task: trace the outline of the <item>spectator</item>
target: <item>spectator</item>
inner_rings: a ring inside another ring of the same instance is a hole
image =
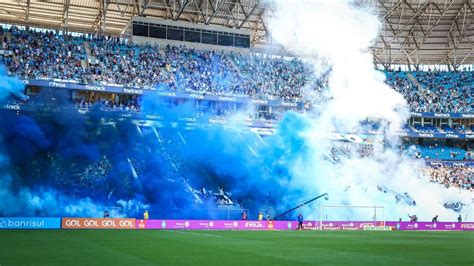
[[[441,184],[448,188],[452,187],[460,189],[465,189],[473,192],[474,186],[474,168],[467,166],[452,166],[440,165],[438,166],[432,166],[426,167],[421,170],[422,174],[429,178],[431,182]]]
[[[410,216],[408,213],[408,217],[410,218],[410,222],[417,222],[418,220],[417,216],[416,215],[416,214]]]
[[[258,54],[245,55],[201,50],[183,46],[166,46],[134,44],[125,39],[106,36],[94,36],[88,35],[76,36],[50,31],[42,32],[31,30],[20,30],[14,26],[10,28],[11,38],[4,38],[3,48],[13,52],[13,56],[5,56],[3,60],[12,74],[27,79],[58,79],[91,84],[115,84],[128,87],[133,86],[169,90],[186,91],[222,95],[242,95],[254,98],[277,99],[288,101],[308,101],[310,106],[329,99],[327,91],[329,72],[316,79],[310,69],[302,60],[292,57]],[[454,72],[399,72],[385,72],[387,84],[404,96],[413,111],[422,112],[459,113],[472,113],[472,92],[474,81],[474,71]],[[126,105],[120,107],[127,110],[133,107]],[[306,93],[311,93],[311,97],[305,100]],[[262,113],[262,117],[273,115]]]

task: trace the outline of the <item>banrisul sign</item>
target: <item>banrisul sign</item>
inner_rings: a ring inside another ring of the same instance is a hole
[[[25,217],[0,217],[0,229],[59,229],[61,225],[61,218],[47,218]]]

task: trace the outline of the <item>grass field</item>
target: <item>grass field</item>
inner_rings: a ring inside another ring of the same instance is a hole
[[[42,264],[47,265],[129,265],[243,265],[362,265],[373,264],[406,265],[474,265],[474,232],[406,232],[346,231],[254,231],[160,231],[146,230],[120,231],[52,230],[50,231],[0,231],[0,265]]]

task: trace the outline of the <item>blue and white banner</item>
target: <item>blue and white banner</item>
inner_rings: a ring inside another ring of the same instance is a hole
[[[420,138],[430,138],[451,139],[474,139],[474,134],[464,134],[444,133],[440,133],[420,132],[402,132],[399,134],[403,137]]]
[[[156,88],[148,87],[129,87],[105,85],[88,85],[70,81],[54,80],[24,80],[25,84],[28,85],[43,87],[48,87],[72,90],[84,90],[115,93],[139,95],[150,94],[158,95],[162,97],[186,99],[192,99],[227,102],[248,103],[259,105],[271,106],[275,107],[279,106],[288,107],[304,107],[304,102],[295,102],[264,99],[252,99],[247,96],[211,95],[206,93],[196,91],[188,92],[183,92],[164,90],[157,90]]]
[[[0,230],[3,229],[61,229],[61,218],[47,218],[25,217],[0,217]]]
[[[411,117],[418,117],[437,118],[474,118],[474,113],[444,113],[426,112],[412,112],[410,113]]]

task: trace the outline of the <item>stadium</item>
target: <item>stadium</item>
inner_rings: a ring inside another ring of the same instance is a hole
[[[114,265],[218,265],[222,264],[273,265],[474,265],[474,14],[471,0],[0,0],[0,265]]]

